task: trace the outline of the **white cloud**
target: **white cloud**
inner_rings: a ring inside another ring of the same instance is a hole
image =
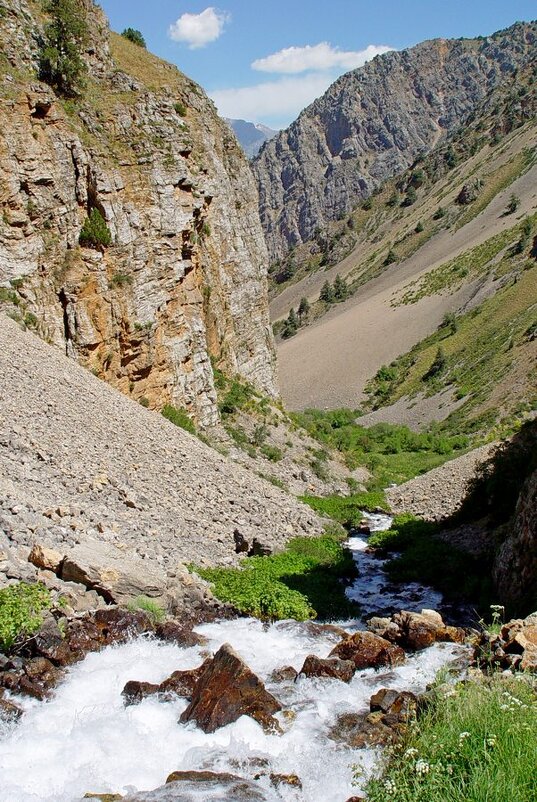
[[[257,121],[270,118],[280,120],[292,119],[306,106],[326,91],[334,79],[333,74],[321,73],[317,73],[298,78],[284,78],[279,80],[266,82],[252,86],[219,90],[209,93],[216,105],[221,116]]]
[[[361,51],[344,51],[332,46],[327,42],[322,42],[316,45],[307,45],[303,47],[291,47],[283,49],[264,58],[255,60],[251,65],[253,69],[264,72],[294,74],[310,70],[325,70],[333,68],[353,69],[361,66],[377,55],[387,52],[393,48],[381,45],[370,45]]]
[[[219,38],[223,31],[225,24],[230,20],[230,15],[226,12],[219,11],[213,7],[209,7],[198,14],[184,13],[174,23],[169,26],[168,35],[172,40],[187,43],[190,49],[198,49]]]

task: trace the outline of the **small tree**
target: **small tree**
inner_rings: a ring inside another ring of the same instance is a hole
[[[306,297],[302,297],[298,309],[298,316],[301,323],[303,318],[307,317],[310,310],[310,305]]]
[[[519,207],[521,202],[519,197],[512,193],[509,199],[508,204],[506,208],[506,214],[513,214]]]
[[[299,322],[294,308],[291,308],[289,312],[288,318],[286,320],[282,329],[282,337],[285,339],[289,338],[295,335],[299,326]]]
[[[146,48],[146,44],[145,39],[143,35],[139,30],[128,27],[122,31],[122,36],[130,41],[135,44],[141,47]]]
[[[416,188],[411,184],[408,188],[406,195],[401,205],[405,207],[412,206],[416,201],[417,197]]]
[[[397,261],[398,261],[398,259],[397,255],[393,249],[390,249],[387,254],[384,260],[384,265],[387,266]]]
[[[348,296],[348,288],[346,282],[337,274],[334,281],[333,289],[334,299],[337,301],[341,301],[345,300]]]
[[[326,280],[321,289],[319,299],[325,303],[330,304],[334,302],[335,298],[334,294],[334,290],[332,286],[328,280]]]
[[[111,233],[104,218],[98,209],[94,207],[88,217],[85,221],[79,236],[79,243],[84,247],[92,247],[97,249],[101,249],[107,247],[111,244]]]
[[[75,0],[49,0],[44,8],[51,15],[51,20],[45,28],[45,41],[39,55],[39,77],[67,97],[74,97],[82,91],[85,85],[85,74],[87,69],[81,55],[88,38],[88,28],[79,3]]]

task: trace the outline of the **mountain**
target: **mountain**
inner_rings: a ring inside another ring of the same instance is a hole
[[[241,146],[246,154],[249,158],[256,156],[263,144],[277,135],[278,131],[270,128],[262,124],[249,122],[241,119],[234,119],[224,118],[235,134]]]
[[[402,172],[419,156],[429,151],[459,129],[494,88],[503,85],[516,86],[517,71],[536,62],[537,23],[519,23],[490,37],[464,40],[432,40],[400,52],[390,52],[339,78],[324,95],[304,110],[293,124],[268,143],[253,163],[259,189],[261,218],[272,263],[282,258],[290,249],[323,233],[331,221],[346,215],[386,180]]]
[[[185,408],[205,427],[219,420],[212,361],[230,375],[238,374],[272,397],[277,393],[274,349],[269,323],[266,287],[267,253],[257,213],[257,193],[248,163],[232,134],[200,87],[178,70],[123,37],[111,33],[101,9],[88,0],[82,4],[88,44],[81,57],[87,68],[86,90],[68,96],[36,78],[47,19],[40,3],[33,0],[8,0],[3,4],[0,31],[1,68],[0,75],[2,154],[0,165],[0,192],[3,214],[0,226],[0,299],[5,309],[109,383],[151,408],[160,408],[167,404]]]

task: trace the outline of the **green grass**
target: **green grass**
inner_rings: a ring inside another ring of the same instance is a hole
[[[493,675],[491,679],[457,684],[449,697],[438,695],[434,702],[418,719],[416,725],[410,728],[408,736],[388,755],[381,776],[370,780],[365,788],[369,802],[387,802],[392,799],[406,802],[537,802],[535,775],[537,748],[537,699],[534,682],[528,678]]]
[[[465,402],[437,428],[440,436],[452,433],[473,435],[474,432],[490,432],[502,418],[509,419],[514,415],[521,401],[531,404],[537,399],[537,392],[531,393],[531,387],[536,385],[529,374],[526,386],[519,380],[515,383],[505,381],[511,368],[523,366],[526,352],[530,346],[533,326],[537,325],[537,267],[534,261],[513,262],[512,257],[505,257],[512,271],[518,267],[519,272],[490,298],[468,313],[457,317],[455,331],[449,327],[442,327],[390,364],[381,368],[365,388],[369,397],[368,406],[374,409],[391,404],[405,396],[412,397],[421,392],[428,396],[451,386],[456,396]],[[429,372],[440,345],[445,355],[445,367],[432,377]],[[494,405],[485,405],[493,392],[497,393]]]
[[[431,585],[453,600],[468,600],[473,602],[482,610],[488,609],[491,601],[490,566],[485,558],[476,558],[435,537],[440,530],[440,525],[415,518],[411,514],[404,513],[394,517],[391,529],[381,532],[376,532],[371,535],[368,542],[370,547],[389,553],[398,553],[383,566],[391,581],[402,583],[417,582]]]
[[[20,583],[0,590],[0,651],[7,652],[19,640],[30,636],[38,630],[42,622],[42,613],[51,607],[51,600],[49,591],[42,583],[31,584]]]
[[[139,610],[145,612],[154,624],[161,623],[164,619],[166,614],[164,610],[157,601],[147,596],[141,595],[128,602],[127,609],[132,612],[135,612]]]
[[[168,420],[175,425],[185,430],[194,435],[196,435],[197,431],[193,421],[189,416],[186,410],[182,408],[178,408],[171,405],[166,405],[161,409],[161,414]]]
[[[304,496],[300,498],[320,514],[333,519],[343,525],[352,527],[359,524],[364,511],[373,511],[377,509],[388,510],[388,505],[384,492],[380,490],[356,493],[346,497],[335,495],[323,497],[309,496]]]
[[[365,465],[372,474],[370,489],[381,489],[392,483],[400,484],[415,476],[441,464],[451,457],[456,456],[469,444],[465,436],[448,436],[433,432],[417,433],[402,425],[382,423],[367,428],[359,424],[360,410],[342,409],[330,411],[308,409],[301,413],[295,413],[291,416],[295,422],[321,443],[337,450],[342,454],[349,469]],[[378,372],[388,371],[393,378],[397,377],[397,370],[384,367]]]
[[[284,551],[267,557],[250,557],[242,560],[240,568],[192,568],[203,578],[212,583],[214,593],[220,600],[231,604],[244,613],[265,620],[288,619],[305,620],[318,617],[327,621],[357,615],[357,606],[346,598],[341,577],[354,577],[355,565],[350,552],[341,545],[341,535],[327,533],[316,538],[300,537],[292,539]]]

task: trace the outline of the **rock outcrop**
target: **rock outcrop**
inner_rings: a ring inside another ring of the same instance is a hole
[[[280,728],[273,714],[281,710],[281,705],[265,688],[262,682],[246,665],[229,644],[224,644],[206,665],[204,670],[194,686],[191,702],[181,716],[181,722],[194,721],[205,733],[210,733],[221,727],[233,722],[243,715],[251,716],[266,729],[276,731]]]
[[[515,84],[517,69],[531,63],[536,57],[537,23],[518,23],[485,39],[427,41],[410,49],[378,56],[364,66],[340,77],[324,95],[304,110],[293,124],[265,145],[253,164],[260,191],[260,212],[272,262],[278,260],[293,246],[313,239],[317,232],[324,233],[328,222],[346,214],[385,180],[405,170],[424,152],[429,151],[463,124],[489,92],[502,83]]]
[[[386,666],[399,666],[405,661],[405,654],[402,648],[379,636],[370,632],[359,631],[349,636],[334,647],[330,653],[329,657],[337,657],[344,661],[353,661],[356,670]]]
[[[275,361],[266,294],[267,252],[257,212],[257,192],[248,164],[235,138],[199,86],[175,69],[123,38],[110,33],[102,11],[89,0],[83,2],[92,46],[83,56],[89,67],[87,87],[81,98],[65,100],[36,78],[43,13],[32,0],[7,0],[3,5],[0,45],[5,61],[0,79],[0,205],[0,288],[15,298],[17,310],[38,333],[117,388],[155,409],[168,404],[187,408],[203,427],[216,423],[218,415],[211,357],[229,374],[239,374],[269,395],[276,395]],[[92,209],[101,213],[111,233],[111,247],[80,247],[78,235]]]
[[[507,538],[500,548],[496,556],[494,570],[494,578],[499,598],[511,611],[522,612],[537,608],[537,470],[527,480],[520,494],[513,522]]]

